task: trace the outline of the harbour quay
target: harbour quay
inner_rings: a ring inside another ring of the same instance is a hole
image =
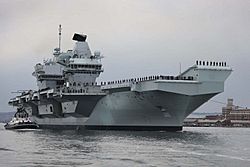
[[[183,123],[183,126],[192,127],[250,127],[250,109],[248,108],[241,107],[233,104],[233,99],[231,98],[227,100],[227,102],[226,106],[222,107],[222,111],[220,114],[212,115],[206,115],[205,117],[199,118],[189,117],[191,118],[186,118]]]

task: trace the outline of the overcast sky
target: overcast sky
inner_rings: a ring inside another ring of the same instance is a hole
[[[246,0],[155,0],[81,0],[77,1],[71,0],[45,0],[41,1],[31,0],[0,0],[0,75],[1,81],[0,94],[0,112],[15,110],[7,105],[9,98],[15,96],[12,91],[27,89],[36,89],[35,78],[31,75],[34,65],[46,58],[52,57],[52,51],[58,44],[58,25],[62,23],[62,46],[63,50],[71,49],[73,45],[72,36],[74,32],[84,33],[88,35],[88,41],[92,51],[99,50],[106,57],[102,60],[105,71],[99,79],[103,81],[117,79],[144,76],[155,74],[176,75],[179,71],[180,62],[183,70],[194,64],[196,60],[221,61],[226,61],[232,66],[234,71],[225,84],[225,92],[212,99],[217,101],[226,102],[227,98],[234,98],[237,105],[245,107],[250,105],[250,1]],[[195,112],[220,112],[223,105],[209,101]]]

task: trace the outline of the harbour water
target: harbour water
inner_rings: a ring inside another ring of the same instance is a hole
[[[16,130],[12,131],[4,129],[3,124],[0,124],[0,166],[32,166],[99,166],[120,166],[118,167],[127,166],[194,166],[249,166],[250,162],[250,128],[224,128],[220,127],[216,128],[210,127],[187,127],[181,132],[151,132],[111,131],[62,131],[44,130],[40,129],[36,130]]]

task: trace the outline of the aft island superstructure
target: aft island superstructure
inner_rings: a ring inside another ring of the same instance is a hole
[[[103,129],[126,130],[165,130],[176,131],[182,129],[183,121],[187,116],[204,103],[214,96],[224,91],[224,82],[233,70],[224,62],[196,61],[196,64],[192,66],[178,76],[170,76],[160,75],[126,79],[97,83],[96,80],[104,70],[101,62],[102,57],[100,52],[91,53],[88,43],[86,42],[87,36],[75,33],[73,37],[75,44],[74,48],[65,52],[61,52],[61,47],[54,49],[54,58],[35,65],[35,70],[33,73],[37,80],[38,90],[25,91],[20,95],[10,100],[9,104],[17,107],[21,107],[25,109],[36,123],[42,128],[79,129]]]

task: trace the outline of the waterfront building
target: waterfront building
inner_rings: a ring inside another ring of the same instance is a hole
[[[221,114],[213,115],[207,115],[203,118],[186,118],[184,121],[184,126],[198,126],[205,127],[218,126],[237,127],[250,127],[250,109],[237,106],[233,104],[233,99],[231,98],[227,100],[227,102],[226,106],[222,107],[222,116]]]
[[[228,120],[249,120],[250,122],[250,109],[246,108],[238,107],[240,106],[235,106],[233,103],[233,99],[228,99],[227,105],[226,106],[222,108],[222,115]]]

